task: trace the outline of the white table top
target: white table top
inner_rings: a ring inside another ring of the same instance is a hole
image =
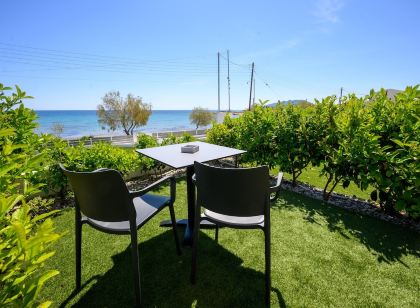
[[[188,167],[193,165],[194,161],[201,162],[205,162],[237,155],[247,152],[245,151],[236,149],[197,141],[198,142],[193,142],[163,146],[135,150],[139,153],[148,157],[161,162],[176,169]],[[181,153],[181,147],[187,144],[199,145],[199,151],[195,153]]]

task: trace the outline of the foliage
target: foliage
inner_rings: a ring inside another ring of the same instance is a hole
[[[420,93],[419,86],[408,87],[404,92],[400,92],[391,100],[383,89],[379,92],[371,92],[368,97],[372,119],[369,129],[377,136],[380,148],[375,157],[375,162],[368,171],[367,177],[372,186],[376,188],[378,192],[372,192],[372,197],[379,200],[381,206],[388,211],[403,210],[414,217],[420,217],[420,165],[418,160],[420,156]]]
[[[321,165],[321,175],[325,175],[327,179],[323,192],[324,200],[328,200],[331,193],[335,187],[345,175],[345,161],[340,150],[340,134],[337,127],[336,117],[339,112],[339,105],[335,104],[336,100],[336,96],[330,96],[320,100],[322,101],[315,100],[315,108],[310,121],[310,128],[313,131],[309,133],[314,137],[318,146],[316,151],[312,150],[315,156],[311,156],[311,161],[314,166],[318,166]]]
[[[298,178],[311,161],[311,150],[315,145],[311,143],[312,140],[308,137],[306,125],[307,123],[307,116],[304,110],[290,104],[285,107],[278,105],[274,120],[274,129],[273,142],[276,146],[272,151],[273,155],[272,158],[273,164],[278,165],[280,169],[289,172],[292,176],[292,184],[295,186]]]
[[[163,146],[167,145],[184,143],[191,142],[196,140],[192,135],[186,132],[184,134],[178,137],[177,137],[173,134],[171,134],[162,140],[161,145]]]
[[[310,108],[314,106],[315,105],[310,102],[306,100],[301,100],[303,101],[299,101],[296,105],[298,107],[304,109]]]
[[[58,193],[62,200],[64,200],[67,184],[67,179],[61,170],[58,163],[66,161],[67,155],[66,153],[68,146],[67,142],[55,136],[46,134],[40,137],[39,141],[34,145],[37,151],[44,154],[44,168],[38,172],[31,175],[30,179],[32,183],[43,183],[45,184],[42,189],[45,193],[52,193],[50,192]]]
[[[58,122],[54,122],[51,127],[51,130],[53,134],[59,137],[64,131],[64,126],[63,124]]]
[[[240,158],[247,162],[254,162],[258,164],[265,164],[271,167],[274,167],[273,154],[273,150],[275,149],[274,136],[274,120],[275,114],[271,108],[264,107],[265,102],[260,101],[260,103],[253,106],[252,110],[244,112],[239,121],[237,121],[238,127],[237,131],[239,134],[238,142],[237,146],[242,149],[248,151]]]
[[[382,208],[388,211],[404,211],[412,217],[420,217],[420,168],[418,164],[420,135],[420,95],[419,86],[409,87],[391,99],[386,95],[386,91],[372,92],[369,96],[359,98],[352,94],[342,98],[342,104],[337,104],[335,96],[326,97],[320,101],[316,100],[315,105],[304,108],[290,104],[286,106],[279,104],[273,108],[265,108],[266,102],[262,102],[243,114],[240,118],[232,120],[228,115],[222,124],[214,124],[207,134],[207,140],[212,143],[240,148],[248,152],[241,157],[245,162],[253,164],[265,164],[272,168],[275,167],[292,174],[292,180],[294,184],[304,169],[310,164],[319,167],[321,175],[325,175],[324,199],[328,200],[332,192],[340,182],[345,189],[352,181],[364,191],[371,185],[377,189],[371,195],[372,200],[378,200]]]
[[[143,126],[147,124],[151,111],[151,105],[143,102],[142,99],[129,93],[125,99],[121,97],[119,92],[109,92],[102,98],[103,104],[98,105],[97,110],[97,114],[99,118],[99,122],[104,128],[109,127],[113,132],[118,128],[122,127],[123,131],[128,135],[133,135],[134,129],[140,126]]]
[[[191,123],[196,125],[196,129],[201,126],[205,126],[209,125],[212,121],[214,117],[213,113],[206,108],[199,107],[195,107],[190,114],[190,119]]]
[[[32,216],[39,215],[52,210],[54,205],[54,201],[56,201],[52,198],[43,198],[39,196],[37,196],[27,201],[27,203],[31,211]]]
[[[158,146],[158,142],[156,138],[147,134],[141,133],[137,135],[137,148],[143,149],[146,148],[154,147]]]
[[[56,270],[43,270],[46,261],[53,255],[55,251],[50,251],[49,246],[61,236],[54,231],[53,221],[49,218],[55,211],[35,216],[27,200],[37,193],[42,184],[32,185],[28,180],[29,176],[41,169],[44,157],[44,153],[36,154],[30,144],[37,138],[33,132],[35,116],[34,112],[24,107],[22,100],[29,97],[16,86],[16,93],[6,94],[11,89],[0,84],[0,163],[0,300],[0,306],[32,307],[39,304],[38,299],[39,293],[45,281],[58,274]],[[36,199],[31,202],[35,206],[39,206]],[[45,307],[51,303],[47,301],[41,304]]]
[[[82,145],[67,148],[65,153],[66,155],[65,165],[72,170],[85,171],[92,171],[99,168],[110,168],[118,170],[122,173],[126,174],[133,170],[137,170],[141,165],[141,160],[138,154],[133,151],[128,151],[124,149],[113,146],[107,143],[96,143],[89,147]]]
[[[206,141],[210,143],[221,145],[228,147],[238,147],[240,138],[239,131],[239,118],[231,118],[229,112],[225,116],[223,123],[214,123],[211,129],[207,131]]]
[[[32,181],[37,182],[43,182],[47,183],[46,192],[58,192],[63,199],[67,188],[67,180],[60,169],[58,164],[63,163],[69,170],[86,171],[92,171],[101,168],[109,168],[118,170],[124,175],[137,170],[149,170],[153,163],[150,159],[141,157],[133,150],[128,150],[114,146],[108,143],[96,143],[91,146],[86,146],[82,143],[74,147],[70,147],[62,140],[49,136],[43,136],[50,141],[50,146],[45,147],[43,150],[46,154],[46,159],[49,163],[47,168],[43,171],[32,177]]]
[[[185,132],[179,137],[178,138],[177,144],[178,143],[184,143],[196,141],[196,138],[194,136],[187,132]]]
[[[15,88],[16,92],[9,95],[6,93],[13,89],[9,87],[6,87],[0,83],[0,129],[14,128],[14,134],[8,136],[8,139],[19,144],[25,144],[30,142],[34,138],[34,134],[33,130],[37,125],[35,121],[36,119],[36,115],[34,111],[24,106],[23,100],[33,98],[29,96],[16,85]],[[2,147],[5,144],[0,144]]]

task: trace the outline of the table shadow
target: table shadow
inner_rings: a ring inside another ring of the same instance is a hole
[[[139,245],[142,302],[144,307],[264,307],[264,273],[242,266],[242,260],[202,232],[200,235],[198,261],[197,284],[192,286],[190,282],[191,248],[184,248],[182,256],[177,256],[172,234],[169,230]],[[95,276],[83,283],[81,293],[73,292],[59,307],[73,306],[78,307],[129,307],[134,306],[134,296],[131,261],[131,249],[129,245],[125,251],[112,256],[113,267],[103,275]],[[287,307],[280,291],[272,286],[271,298],[281,307]],[[261,258],[264,259],[264,252],[261,248]]]

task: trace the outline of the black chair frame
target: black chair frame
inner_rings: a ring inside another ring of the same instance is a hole
[[[198,192],[195,207],[194,227],[192,253],[192,263],[190,280],[192,284],[196,284],[197,266],[197,250],[200,222],[200,221],[205,220],[212,222],[216,225],[215,240],[218,241],[219,231],[219,227],[227,227],[239,229],[259,229],[264,232],[265,244],[265,301],[266,305],[270,306],[271,274],[271,240],[270,217],[270,205],[278,199],[283,173],[279,172],[275,186],[270,187],[269,182],[267,177],[267,189],[263,203],[264,208],[263,212],[264,218],[263,222],[255,224],[234,224],[207,216],[201,214],[200,193],[200,188],[197,187]],[[196,170],[205,166],[208,168],[230,170],[246,170],[262,168],[266,171],[268,178],[268,168],[265,166],[254,168],[224,168],[212,167],[196,162],[195,165]],[[193,177],[193,182],[197,185],[197,176],[196,173]],[[231,184],[225,183],[227,187]],[[223,178],[219,180],[223,182]]]
[[[70,180],[71,185],[74,191],[73,183],[75,184],[75,176],[83,176],[83,174],[100,173],[106,174],[107,173],[118,173],[120,179],[126,189],[127,210],[128,216],[129,228],[125,229],[117,229],[110,227],[104,226],[94,222],[82,213],[81,207],[78,198],[78,191],[75,191],[75,244],[76,266],[76,290],[80,290],[81,286],[81,259],[82,229],[83,225],[87,224],[100,231],[110,234],[130,234],[131,240],[131,245],[133,268],[133,273],[136,302],[137,307],[141,305],[140,274],[137,230],[139,229],[153,217],[160,212],[163,208],[168,207],[169,209],[172,226],[176,247],[177,254],[181,256],[181,249],[177,231],[175,214],[174,209],[174,204],[176,197],[176,181],[174,177],[165,177],[159,180],[139,191],[129,191],[126,187],[121,175],[115,170],[103,168],[90,172],[74,172],[66,169],[60,164],[62,170]],[[136,213],[135,207],[133,202],[134,198],[146,196],[148,192],[170,182],[170,197],[165,203],[160,205],[154,212],[148,215],[138,224],[136,220],[140,213]],[[117,200],[109,200],[111,202]]]

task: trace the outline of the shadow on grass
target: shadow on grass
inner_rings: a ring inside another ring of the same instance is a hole
[[[242,260],[218,244],[204,233],[200,233],[197,280],[196,285],[191,285],[189,279],[191,260],[191,249],[184,247],[182,256],[176,256],[172,233],[168,231],[139,245],[142,302],[145,307],[264,307],[264,273],[247,268],[241,266]],[[83,285],[84,289],[91,285],[88,290],[83,290],[78,294],[73,292],[60,307],[70,304],[77,307],[128,307],[134,305],[134,297],[130,245],[126,250],[112,257],[114,265],[105,275],[93,277]],[[282,294],[278,289],[272,288],[272,294],[276,296],[280,307],[286,307]],[[263,259],[263,250],[260,255]]]
[[[389,263],[397,261],[407,267],[409,266],[400,260],[402,255],[410,255],[420,256],[420,237],[417,232],[371,217],[358,214],[330,205],[318,200],[313,199],[291,192],[283,190],[281,199],[272,208],[298,209],[306,214],[303,219],[309,223],[321,225],[324,224],[319,222],[320,216],[327,222],[328,229],[332,232],[336,232],[345,238],[355,237],[371,251],[377,258],[378,262],[384,262]]]

